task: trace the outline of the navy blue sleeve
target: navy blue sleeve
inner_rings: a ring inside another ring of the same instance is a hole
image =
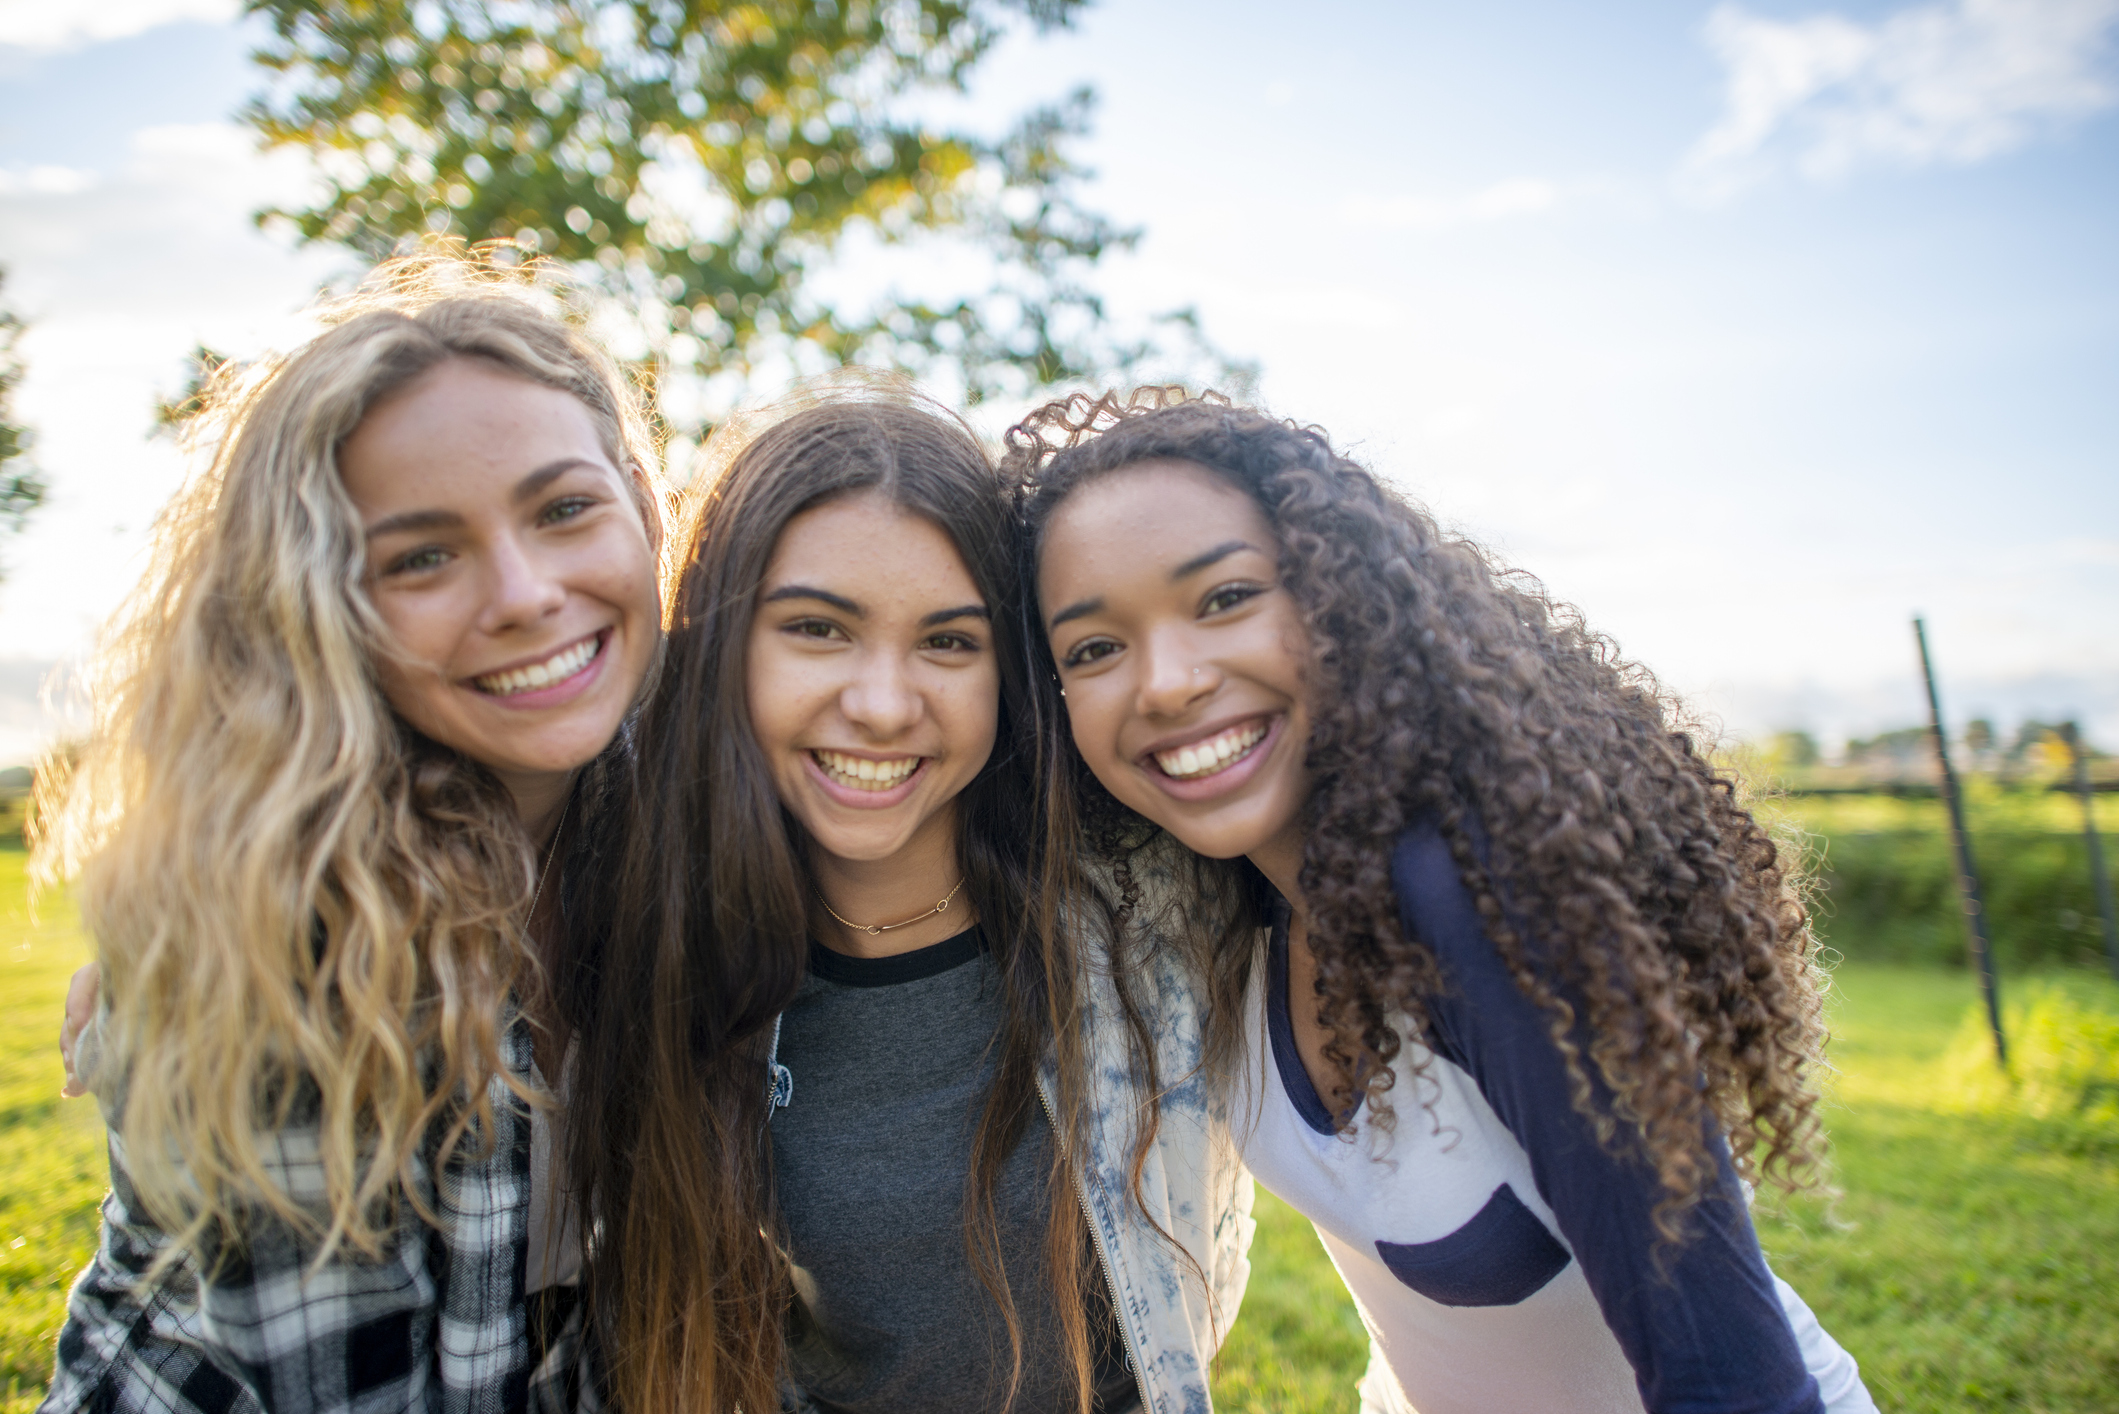
[[[1635,1372],[1649,1414],[1821,1414],[1823,1407],[1762,1257],[1737,1178],[1718,1130],[1709,1135],[1721,1167],[1716,1182],[1689,1216],[1686,1238],[1654,1262],[1658,1235],[1651,1217],[1662,1193],[1655,1173],[1642,1158],[1608,1152],[1571,1101],[1564,1062],[1551,1038],[1546,1013],[1521,992],[1487,934],[1445,842],[1431,825],[1403,835],[1392,858],[1393,879],[1407,932],[1436,950],[1445,979],[1445,994],[1429,1001],[1435,1052],[1466,1070],[1529,1157],[1537,1188],[1571,1246],[1608,1324]],[[1592,1075],[1600,1105],[1610,1097]]]

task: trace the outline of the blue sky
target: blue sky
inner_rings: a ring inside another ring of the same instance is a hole
[[[1736,735],[1802,725],[1830,740],[1918,719],[1910,614],[1927,613],[1951,716],[2080,715],[2109,748],[2119,735],[2119,124],[2119,0],[1943,0],[1930,4],[1354,4],[1185,6],[1106,0],[1067,33],[1005,43],[968,100],[930,99],[936,112],[997,126],[1026,103],[1090,82],[1100,93],[1089,198],[1148,236],[1097,281],[1128,318],[1194,304],[1221,345],[1263,364],[1262,397],[1276,412],[1323,425],[1439,514],[1533,571]],[[55,497],[25,539],[0,547],[0,755],[18,755],[44,725],[18,685],[82,648],[135,571],[143,530],[181,472],[172,450],[143,440],[152,393],[171,388],[194,340],[242,353],[300,338],[295,311],[344,258],[294,250],[250,227],[249,210],[302,191],[299,160],[256,158],[228,120],[254,84],[228,0],[114,0],[87,13],[102,38],[47,5],[0,0],[0,252],[11,302],[35,321],[20,409],[37,426]]]

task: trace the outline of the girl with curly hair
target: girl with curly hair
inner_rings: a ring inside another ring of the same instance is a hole
[[[1051,404],[1010,432],[1005,467],[1018,482],[1040,644],[1032,682],[1046,744],[1049,840],[1126,855],[1161,829],[1198,853],[1201,897],[1234,899],[1234,923],[1196,929],[1209,996],[1204,1073],[1236,1094],[1243,1158],[1256,1176],[1314,1221],[1373,1335],[1366,1410],[1871,1410],[1850,1360],[1763,1261],[1748,1216],[1746,1181],[1804,1182],[1822,1145],[1813,1080],[1822,1044],[1815,945],[1788,868],[1653,680],[1563,607],[1336,453],[1323,433],[1223,404],[1152,391]]]
[[[578,1394],[577,1245],[551,1182],[546,1115],[564,1041],[543,975],[558,933],[568,819],[578,828],[659,651],[662,512],[646,420],[618,368],[520,279],[449,259],[388,264],[301,350],[223,382],[207,413],[214,459],[160,520],[152,564],[104,643],[94,733],[38,849],[46,877],[79,870],[75,894],[98,951],[102,1008],[68,1064],[92,1081],[109,1123],[111,1183],[99,1251],[72,1290],[47,1409],[301,1410],[569,1408]]]

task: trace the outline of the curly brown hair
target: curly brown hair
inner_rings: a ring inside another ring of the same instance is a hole
[[[1052,512],[1083,483],[1153,459],[1196,463],[1250,495],[1279,534],[1281,580],[1303,614],[1314,649],[1306,840],[1300,875],[1336,1107],[1347,1124],[1361,1097],[1386,1125],[1392,1064],[1407,1039],[1423,1037],[1442,976],[1433,949],[1401,928],[1389,847],[1416,820],[1436,821],[1496,947],[1524,993],[1542,1008],[1567,1067],[1574,1101],[1608,1146],[1644,1153],[1665,1190],[1656,1221],[1670,1241],[1719,1168],[1708,1115],[1723,1129],[1740,1173],[1795,1188],[1815,1181],[1823,1141],[1812,1080],[1823,1041],[1816,950],[1794,867],[1741,802],[1732,778],[1714,768],[1677,701],[1569,607],[1336,452],[1324,432],[1171,387],[1051,402],[1007,433],[1004,467],[1018,484],[1029,584]],[[1074,754],[1048,649],[1034,674],[1052,782],[1077,792],[1052,820],[1109,840],[1118,807]],[[1240,1045],[1240,1002],[1257,949],[1253,906],[1202,961],[1212,998],[1209,1064],[1227,1068]]]

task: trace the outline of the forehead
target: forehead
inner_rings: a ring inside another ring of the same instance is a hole
[[[828,589],[869,606],[947,596],[952,604],[983,602],[983,597],[960,551],[948,533],[930,519],[904,509],[878,489],[842,495],[807,509],[788,521],[775,544],[766,573],[765,590],[797,583]]]
[[[518,477],[560,456],[580,457],[607,467],[609,459],[595,415],[572,393],[523,378],[480,359],[453,358],[435,366],[371,407],[340,450],[340,474],[358,502],[445,489],[487,476]]]
[[[1071,492],[1053,513],[1039,549],[1039,581],[1045,590],[1146,573],[1162,574],[1213,546],[1240,539],[1271,555],[1277,553],[1278,539],[1257,502],[1218,473],[1198,463],[1169,459],[1138,462],[1100,476]]]

